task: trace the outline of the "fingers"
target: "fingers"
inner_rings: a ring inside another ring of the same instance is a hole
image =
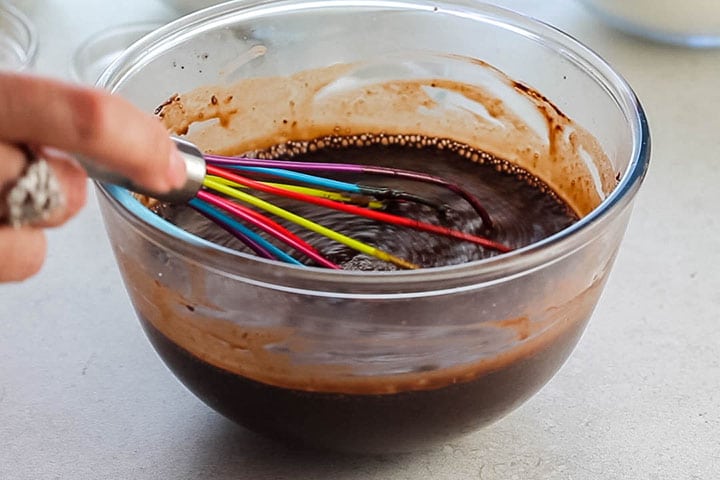
[[[0,226],[0,282],[17,281],[26,279],[39,271],[46,257],[46,238],[41,228],[59,226],[76,214],[86,201],[87,183],[84,170],[70,156],[58,151],[47,150],[42,153],[60,184],[63,194],[62,206],[51,213],[49,217],[39,222],[19,228]],[[6,185],[21,176],[27,161],[23,151],[0,142],[0,185]]]
[[[7,183],[17,178],[21,175],[26,163],[25,154],[19,149],[7,144],[0,142],[0,192]]]
[[[50,213],[49,217],[37,222],[33,222],[32,226],[43,228],[59,226],[75,215],[86,202],[87,192],[87,184],[85,172],[81,166],[65,153],[50,149],[44,149],[40,154],[47,162],[60,185],[63,199],[61,207]],[[4,186],[11,184],[22,175],[27,163],[24,152],[19,149],[0,142],[0,192]]]
[[[31,227],[14,228],[10,227],[0,227],[0,273],[0,282],[19,281],[29,278],[39,271],[44,261],[46,254],[46,239],[42,230]]]
[[[4,106],[0,120],[0,139],[8,142],[50,146],[92,158],[99,165],[127,176],[136,183],[154,191],[163,192],[183,185],[185,180],[185,164],[165,129],[156,118],[141,111],[120,97],[101,91],[62,83],[54,80],[17,74],[0,73],[0,105]]]

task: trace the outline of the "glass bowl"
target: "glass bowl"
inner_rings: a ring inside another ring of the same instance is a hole
[[[279,439],[325,448],[365,452],[405,451],[427,448],[473,431],[502,417],[533,395],[557,372],[576,344],[602,292],[630,216],[632,204],[649,164],[649,134],[643,110],[627,83],[598,56],[565,34],[525,16],[477,2],[333,0],[311,2],[242,0],[199,11],[158,30],[131,47],[104,73],[98,83],[151,111],[177,93],[195,89],[214,108],[237,101],[234,112],[259,112],[237,130],[200,112],[204,121],[190,129],[190,138],[206,149],[221,148],[222,140],[250,146],[265,134],[286,127],[278,115],[266,114],[276,108],[321,131],[370,131],[436,135],[485,149],[525,167],[571,198],[582,217],[577,223],[537,243],[500,256],[455,266],[396,272],[356,272],[297,267],[262,259],[208,242],[154,215],[123,188],[99,184],[99,201],[111,243],[132,302],[150,341],[176,376],[206,404],[248,428]],[[401,88],[382,88],[395,81],[417,83],[434,98],[420,106]],[[243,81],[238,99],[210,97],[210,90]],[[351,95],[353,107],[336,109],[335,95]],[[210,131],[220,135],[212,142],[202,135]]]
[[[11,5],[0,0],[0,70],[22,70],[31,67],[34,62],[37,49],[37,35],[30,21],[19,11]]]
[[[670,0],[583,0],[584,4],[594,13],[612,26],[630,34],[660,42],[697,48],[720,47],[720,2],[713,0],[691,0],[681,3]]]

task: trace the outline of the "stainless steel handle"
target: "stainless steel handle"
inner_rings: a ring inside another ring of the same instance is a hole
[[[114,172],[98,167],[89,159],[81,156],[77,158],[85,169],[89,177],[99,181],[120,186],[137,193],[155,198],[162,201],[172,203],[185,203],[194,197],[202,186],[206,173],[206,164],[202,153],[197,146],[183,139],[172,137],[185,161],[186,166],[187,178],[185,185],[181,188],[162,193],[153,192],[137,185],[127,178]]]

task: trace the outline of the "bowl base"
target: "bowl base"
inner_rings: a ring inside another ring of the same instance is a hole
[[[141,318],[141,322],[148,337],[163,360],[187,388],[213,409],[239,424],[257,433],[283,442],[327,450],[358,453],[410,452],[429,449],[475,431],[501,418],[537,392],[556,372],[568,357],[587,323],[577,322],[544,348],[505,367],[488,373],[468,382],[450,384],[437,389],[400,392],[391,394],[369,395],[302,391],[265,384],[210,365],[175,344],[149,322]]]

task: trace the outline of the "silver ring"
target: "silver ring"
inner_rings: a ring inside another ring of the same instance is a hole
[[[9,225],[15,228],[45,220],[56,210],[64,205],[64,199],[59,181],[47,161],[26,145],[19,146],[25,155],[27,163],[22,175],[0,191],[0,223]]]

